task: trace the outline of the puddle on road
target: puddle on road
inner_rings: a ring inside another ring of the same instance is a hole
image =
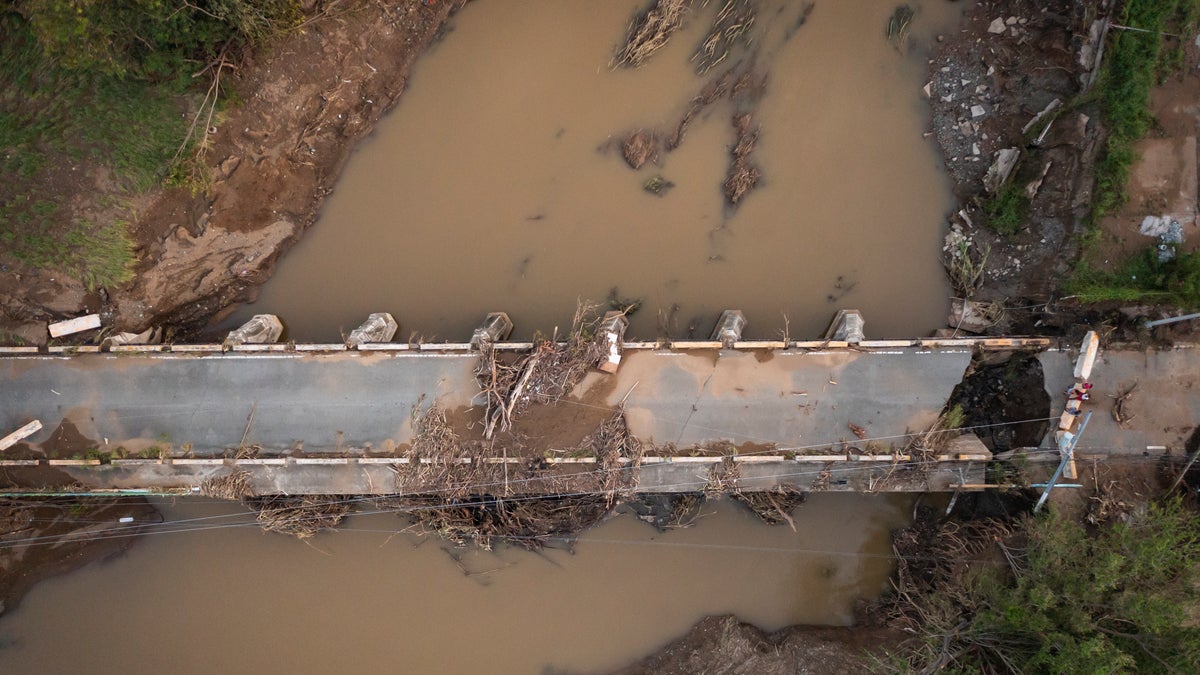
[[[905,498],[818,493],[794,513],[799,535],[784,526],[768,527],[744,509],[726,501],[705,505],[699,525],[663,534],[626,514],[586,533],[573,555],[555,549],[538,554],[512,549],[467,552],[458,566],[435,540],[393,533],[402,523],[394,514],[353,516],[338,530],[305,542],[244,527],[143,537],[126,555],[35,586],[19,608],[0,619],[0,665],[6,673],[73,672],[85,664],[87,672],[156,673],[202,666],[208,672],[344,672],[539,673],[550,667],[589,673],[622,666],[680,635],[704,615],[731,612],[770,631],[796,622],[846,624],[855,598],[882,592],[891,567],[889,529],[901,525],[907,511]],[[208,502],[185,502],[162,509],[171,521],[205,517],[195,527],[250,520],[239,507]]]
[[[568,325],[578,298],[604,300],[614,286],[621,297],[644,297],[644,309],[633,317],[630,336],[653,338],[659,333],[659,313],[671,316],[675,336],[708,333],[720,309],[739,307],[749,316],[748,337],[775,337],[787,315],[792,338],[817,338],[838,307],[863,309],[871,337],[922,336],[944,323],[948,292],[939,261],[944,215],[952,202],[933,142],[922,137],[929,111],[922,95],[926,48],[937,33],[952,30],[964,3],[920,1],[904,55],[883,37],[895,0],[844,2],[818,0],[804,25],[792,31],[805,3],[764,2],[759,13],[759,65],[767,67],[766,90],[754,116],[762,131],[752,160],[762,169],[762,184],[729,216],[722,191],[735,134],[727,99],[705,109],[690,126],[684,142],[657,165],[632,171],[617,152],[599,150],[607,141],[635,129],[672,127],[705,83],[688,60],[721,3],[702,9],[641,70],[611,70],[607,65],[642,0],[597,3],[544,0],[522,3],[475,1],[459,12],[447,37],[422,58],[401,101],[353,157],[316,225],[284,260],[256,303],[236,313],[236,320],[264,311],[281,315],[293,340],[336,340],[376,310],[396,315],[402,341],[416,331],[429,340],[463,341],[487,311],[508,311],[522,337]],[[676,186],[660,198],[641,189],[657,173]]]

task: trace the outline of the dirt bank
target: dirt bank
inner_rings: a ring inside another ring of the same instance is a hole
[[[903,634],[886,629],[815,627],[790,627],[768,634],[731,616],[706,617],[683,637],[634,665],[618,671],[618,675],[714,673],[845,675],[867,672],[873,664],[871,654],[880,654],[903,641]]]
[[[139,261],[134,282],[88,294],[82,283],[66,274],[33,270],[0,275],[0,327],[28,342],[45,342],[44,322],[95,310],[117,329],[139,331],[151,325],[169,325],[168,337],[187,333],[235,303],[253,299],[257,286],[269,277],[276,261],[311,225],[358,140],[367,135],[403,92],[416,58],[438,38],[449,16],[466,0],[431,3],[406,0],[382,2],[326,3],[328,11],[314,16],[297,31],[234,70],[232,99],[242,101],[207,131],[210,149],[204,160],[211,172],[211,185],[197,193],[185,188],[161,189],[133,198],[131,206],[137,217],[130,228],[138,246]],[[77,200],[105,193],[100,169],[81,161]]]
[[[1094,164],[1101,132],[1094,106],[1085,110],[1072,109],[1054,116],[1082,92],[1089,77],[1089,62],[1080,55],[1089,48],[1088,33],[1099,3],[1079,1],[982,0],[968,11],[957,34],[945,36],[930,62],[928,94],[932,113],[932,128],[961,206],[950,222],[964,233],[976,255],[990,249],[974,299],[988,302],[1025,299],[1045,303],[1069,271],[1090,206]],[[995,205],[1003,186],[986,187],[989,170],[1003,150],[1019,153],[1008,185],[1029,197],[1027,208],[1005,213]],[[1035,123],[1030,122],[1057,99],[1052,111]]]

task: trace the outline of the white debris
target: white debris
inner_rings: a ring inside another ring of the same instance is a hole
[[[989,24],[988,32],[994,34],[1000,34],[1004,32],[1006,28],[1004,17],[998,17]]]
[[[983,180],[985,188],[989,193],[995,194],[1008,179],[1016,165],[1020,152],[1016,147],[999,150],[994,162],[987,172]]]

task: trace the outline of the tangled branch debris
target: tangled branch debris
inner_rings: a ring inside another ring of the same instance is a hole
[[[557,333],[549,340],[540,340],[533,350],[511,366],[499,362],[493,349],[485,344],[475,373],[486,398],[484,425],[486,439],[492,439],[497,431],[504,432],[511,427],[513,417],[533,403],[546,405],[556,403],[574,388],[590,368],[598,362],[603,351],[596,337],[596,329],[601,317],[597,314],[595,305],[581,303],[577,308],[570,332],[565,341],[559,342]]]
[[[260,497],[253,497],[243,500],[246,505],[257,512],[257,519],[264,530],[278,532],[295,536],[301,539],[309,538],[322,530],[335,528],[350,511],[351,503],[347,498],[330,495],[311,495],[299,496],[271,495]]]
[[[244,470],[205,479],[201,484],[200,489],[202,495],[209,498],[231,500],[239,500],[246,496],[250,493],[250,473]]]
[[[635,170],[639,169],[648,162],[658,164],[660,153],[661,140],[655,132],[644,129],[638,129],[625,137],[621,142],[622,155],[629,166]]]
[[[634,468],[641,464],[642,444],[630,435],[623,411],[618,410],[578,445],[577,453],[596,457],[595,470],[562,475],[542,457],[534,457],[515,464],[499,464],[485,460],[496,455],[495,441],[463,441],[447,426],[445,412],[435,406],[419,419],[408,464],[395,466],[397,490],[404,496],[389,499],[388,503],[407,511],[421,530],[438,534],[460,545],[471,543],[490,549],[495,539],[507,539],[527,548],[540,548],[555,539],[572,537],[601,519],[613,507],[618,497],[629,495],[636,486]],[[522,494],[547,496],[511,498],[510,481],[519,482]]]
[[[640,66],[667,43],[674,32],[680,27],[685,16],[692,4],[692,0],[657,0],[631,22],[625,43],[616,53],[609,67],[627,67],[636,68]]]
[[[759,127],[752,122],[751,114],[747,113],[733,117],[733,125],[737,134],[737,142],[731,150],[731,160],[727,177],[724,186],[724,193],[729,204],[735,207],[748,192],[756,187],[761,177],[761,172],[757,166],[750,161],[750,156],[754,151],[760,131]]]
[[[896,592],[884,600],[882,607],[892,624],[920,635],[933,626],[947,625],[947,617],[960,615],[962,609],[974,604],[967,592],[972,563],[980,559],[992,557],[999,551],[1015,570],[1020,564],[1017,555],[1002,543],[1014,535],[1009,525],[1000,520],[986,519],[963,522],[952,520],[936,523],[931,509],[923,509],[913,525],[893,533],[893,549],[896,555],[897,570],[893,583]],[[942,606],[923,601],[927,597],[939,597],[949,606]]]
[[[898,50],[902,50],[906,42],[912,20],[915,16],[915,12],[908,4],[903,4],[896,7],[887,24],[886,33],[888,38]]]
[[[696,63],[696,74],[703,76],[714,67],[728,59],[733,48],[740,42],[747,46],[750,42],[749,32],[754,25],[757,13],[757,3],[752,0],[727,0],[718,12],[710,28],[692,57],[692,61]]]
[[[786,522],[792,530],[796,531],[795,522],[789,513],[805,501],[806,496],[803,492],[787,486],[780,486],[773,491],[745,493],[739,490],[735,491],[732,495],[733,499],[749,508],[764,521],[771,525]]]
[[[496,539],[504,540],[528,549],[537,550],[556,540],[571,539],[581,531],[599,522],[611,509],[610,503],[603,496],[553,495],[530,500],[504,500],[482,495],[449,502],[436,495],[415,495],[392,500],[406,510],[421,531],[435,533],[458,545],[473,544],[490,551]]]
[[[981,249],[972,249],[972,242],[959,234],[956,240],[945,248],[946,253],[943,257],[943,265],[952,286],[961,297],[969,299],[981,284],[990,252],[990,245],[986,245]]]
[[[1137,416],[1130,411],[1130,402],[1139,383],[1135,383],[1116,396],[1111,413],[1114,420],[1122,429],[1128,428],[1128,424]]]
[[[913,457],[923,463],[935,461],[937,455],[943,452],[954,438],[960,435],[960,429],[964,420],[964,412],[961,405],[954,405],[939,416],[925,433],[914,436],[907,449]]]

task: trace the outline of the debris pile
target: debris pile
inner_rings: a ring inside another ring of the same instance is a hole
[[[246,471],[235,471],[228,474],[207,478],[201,483],[200,491],[203,496],[215,499],[234,500],[239,500],[247,496],[250,492],[250,473]]]
[[[631,22],[625,43],[616,53],[610,65],[614,67],[626,67],[637,68],[668,42],[671,36],[682,24],[684,18],[692,4],[692,0],[657,0]]]
[[[309,495],[301,496],[272,495],[268,496],[246,498],[244,502],[248,507],[257,512],[257,519],[264,530],[277,532],[294,536],[301,539],[309,538],[323,530],[336,528],[351,509],[352,498],[334,495]]]

